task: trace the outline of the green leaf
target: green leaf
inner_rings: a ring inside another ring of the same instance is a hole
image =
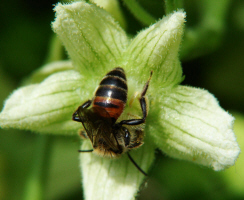
[[[181,11],[179,11],[165,17],[161,20],[154,24],[148,28],[140,32],[133,40],[129,46],[125,56],[128,61],[124,68],[129,68],[131,74],[136,77],[140,77],[142,81],[147,79],[151,70],[155,71],[154,72],[152,79],[153,88],[156,90],[169,88],[180,83],[182,79],[182,71],[178,55],[180,45],[183,32],[185,13]]]
[[[76,69],[83,73],[92,77],[103,74],[110,69],[119,65],[121,60],[121,56],[127,46],[127,37],[125,33],[122,29],[109,14],[109,13],[93,4],[88,4],[83,1],[65,5],[59,4],[55,8],[56,14],[56,18],[52,25],[53,25],[53,29],[58,35],[64,44]]]
[[[71,133],[76,132],[81,126],[77,123],[71,121],[72,114],[76,108],[80,103],[80,99],[86,99],[88,94],[81,89],[87,81],[82,81],[83,79],[81,75],[77,72],[72,70],[67,71],[56,73],[50,76],[41,83],[22,87],[13,92],[13,94],[6,100],[4,108],[0,115],[0,126],[3,128],[14,128],[25,129],[39,132],[60,133],[66,133],[72,131]],[[62,124],[62,126],[57,126],[57,124]]]
[[[211,94],[204,90],[183,86],[179,86],[168,93],[162,94],[161,99],[159,99],[158,105],[162,109],[159,111],[158,107],[151,109],[152,113],[158,113],[159,123],[157,124],[151,120],[148,124],[150,135],[161,150],[170,156],[176,158],[191,161],[202,165],[211,167],[215,170],[221,170],[234,164],[240,152],[240,150],[233,132],[233,124],[234,118],[220,107],[215,97]]]

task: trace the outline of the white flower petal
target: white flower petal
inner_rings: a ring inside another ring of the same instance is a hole
[[[50,76],[41,83],[28,86],[22,87],[13,92],[13,93],[6,101],[3,110],[0,115],[0,126],[3,128],[15,128],[33,130],[33,131],[42,132],[42,128],[46,132],[50,131],[50,133],[67,133],[67,130],[73,130],[73,133],[77,132],[78,128],[83,126],[71,121],[72,114],[76,108],[81,102],[80,98],[85,99],[87,98],[87,92],[83,91],[82,88],[86,82],[82,80],[82,76],[78,72],[71,70],[68,71],[60,72]],[[64,121],[64,126],[55,126],[55,124],[62,124]],[[55,127],[52,129],[47,129],[47,127]],[[66,127],[66,129],[62,128]]]
[[[179,11],[165,17],[164,18],[138,34],[129,46],[126,55],[129,62],[125,64],[125,68],[128,68],[133,75],[137,77],[141,77],[142,80],[148,77],[149,72],[153,69],[154,73],[152,80],[152,84],[157,88],[164,88],[171,87],[181,82],[182,78],[182,71],[178,55],[180,45],[183,33],[183,29],[185,20],[185,13],[180,11]]]
[[[221,170],[234,164],[240,152],[233,130],[233,122],[234,118],[220,107],[215,97],[205,90],[182,86],[178,86],[169,93],[162,96],[159,104],[162,109],[158,116],[160,121],[160,126],[152,123],[148,123],[151,135],[149,136],[153,137],[160,149],[169,155],[176,158],[188,160],[200,164],[213,167],[214,170]]]
[[[104,158],[96,155],[92,153],[81,153],[80,157],[81,161],[82,179],[83,186],[86,200],[104,200],[102,199],[111,200],[117,200],[134,199],[145,176],[132,164],[126,154],[122,155],[120,158],[114,159]],[[136,162],[143,170],[147,172],[152,163],[154,159],[154,148],[148,144],[146,141],[145,144],[141,147],[136,150],[132,150],[130,153],[133,158]],[[90,141],[83,141],[82,149],[86,150],[91,149]]]
[[[77,70],[86,74],[99,75],[105,73],[110,69],[117,66],[120,62],[122,53],[128,45],[127,37],[124,31],[106,11],[100,8],[95,5],[86,3],[82,1],[63,5],[60,3],[55,7],[56,15],[56,19],[53,23],[53,28],[63,42]]]

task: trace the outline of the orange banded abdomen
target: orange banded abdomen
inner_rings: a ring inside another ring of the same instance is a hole
[[[115,122],[116,121],[122,113],[124,109],[127,99],[127,90],[128,92],[126,78],[123,68],[118,67],[106,74],[106,76],[101,80],[100,84],[95,93],[95,96],[93,100],[92,106],[95,107],[101,107],[105,109],[111,118],[113,118]],[[104,113],[97,113],[104,117],[108,117],[107,116],[103,116]]]
[[[118,119],[119,117],[122,113],[124,109],[124,107],[125,103],[118,99],[106,98],[98,96],[97,98],[96,96],[93,102],[93,107],[103,107],[107,112],[111,118]],[[102,117],[106,117],[108,116],[104,116]],[[102,113],[101,114],[102,116]]]

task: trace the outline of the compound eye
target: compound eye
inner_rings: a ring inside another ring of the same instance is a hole
[[[128,146],[130,143],[130,134],[128,130],[126,128],[125,131],[125,137],[124,138],[125,146]]]

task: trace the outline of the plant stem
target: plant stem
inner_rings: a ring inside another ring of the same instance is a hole
[[[164,0],[165,4],[165,13],[168,14],[173,13],[171,12],[175,11],[180,8],[183,8],[183,1],[181,0]]]
[[[47,171],[49,164],[49,159],[50,151],[49,153],[51,138],[51,136],[43,135],[38,135],[36,141],[36,146],[34,154],[34,158],[32,163],[32,167],[30,171],[29,176],[27,179],[24,194],[24,200],[39,200],[43,199],[46,177]]]
[[[157,19],[155,18],[149,13],[137,2],[135,1],[137,0],[123,0],[123,1],[125,4],[136,18],[145,25],[147,25],[147,26],[155,22]]]
[[[50,43],[49,52],[46,54],[48,55],[44,63],[49,63],[55,61],[61,60],[63,59],[63,55],[64,49],[62,44],[60,40],[56,35],[52,35],[52,37]]]

